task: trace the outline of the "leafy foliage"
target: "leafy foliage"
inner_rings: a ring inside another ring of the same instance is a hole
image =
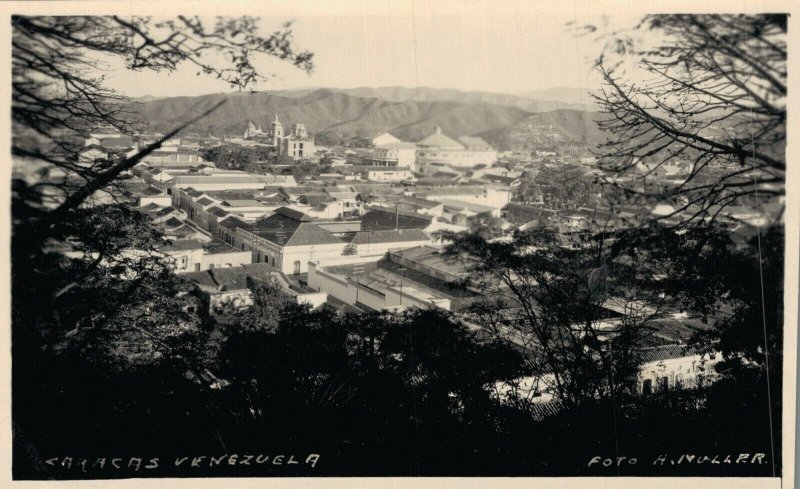
[[[583,206],[590,205],[596,201],[597,191],[593,177],[586,174],[584,169],[575,165],[566,165],[562,166],[544,166],[534,178],[534,182],[531,191],[535,194],[537,188],[541,193],[545,207],[557,209],[575,209]]]
[[[664,302],[662,288],[653,277],[659,273],[657,262],[649,262],[648,257],[632,253],[613,255],[600,243],[563,237],[548,229],[535,229],[529,232],[516,232],[511,241],[492,242],[474,233],[448,235],[450,259],[465,259],[471,271],[469,279],[474,289],[482,291],[484,299],[472,307],[474,321],[501,338],[516,342],[528,351],[539,375],[562,403],[578,405],[592,399],[602,398],[627,389],[638,371],[638,349],[650,332],[647,323],[657,317]],[[625,311],[610,325],[602,325],[611,318],[602,307],[614,304]]]
[[[203,152],[203,158],[207,161],[213,162],[220,168],[235,170],[241,170],[259,174],[268,173],[277,160],[277,156],[274,148],[261,146],[252,147],[248,147],[232,144],[225,144],[207,149]]]

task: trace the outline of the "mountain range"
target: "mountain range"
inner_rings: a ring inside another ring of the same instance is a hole
[[[597,116],[595,105],[574,101],[590,99],[583,89],[564,87],[518,95],[431,88],[384,87],[376,88],[361,87],[349,89],[310,88],[249,93],[225,93],[186,97],[153,98],[143,97],[136,100],[135,110],[151,131],[165,132],[196,116],[222,100],[227,102],[210,116],[195,125],[193,132],[221,134],[241,134],[247,121],[251,120],[265,130],[276,114],[288,129],[295,122],[304,122],[310,132],[370,137],[388,131],[402,140],[416,141],[428,135],[438,126],[449,136],[480,136],[500,149],[510,149],[507,134],[534,125],[550,125],[567,140],[597,141],[601,136],[593,119]]]

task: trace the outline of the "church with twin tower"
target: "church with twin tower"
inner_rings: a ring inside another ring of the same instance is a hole
[[[277,149],[280,156],[287,156],[293,159],[298,160],[311,157],[315,154],[316,150],[313,138],[309,136],[304,123],[300,122],[293,124],[291,132],[287,135],[285,133],[283,123],[281,123],[276,112],[274,120],[270,124],[268,131],[264,132],[259,124],[258,127],[250,120],[244,134],[244,139],[266,141],[271,145]]]

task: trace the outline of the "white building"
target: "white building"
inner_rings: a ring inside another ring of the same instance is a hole
[[[395,182],[409,180],[413,179],[413,173],[409,167],[399,167],[395,166],[385,167],[377,167],[364,167],[361,171],[361,179],[363,180],[383,182]]]
[[[282,206],[273,215],[249,224],[236,223],[235,235],[232,241],[232,246],[252,252],[254,262],[268,263],[285,273],[298,274],[306,273],[308,269],[308,261],[341,256],[348,243],[330,232],[313,223],[313,219],[304,213]],[[229,218],[220,223],[220,231],[225,232],[222,225],[233,218]]]
[[[451,168],[473,168],[479,165],[492,166],[497,160],[497,152],[481,139],[476,137],[461,137],[458,142],[441,133],[441,128],[437,126],[435,132],[417,143],[416,162],[418,172],[429,175]]]
[[[371,141],[374,146],[380,146],[388,144],[397,143],[401,142],[399,139],[387,132],[374,137]]]
[[[395,167],[407,167],[414,171],[416,167],[416,153],[417,147],[415,143],[399,142],[389,143],[374,148],[369,154],[364,157],[364,164],[370,166]]]
[[[175,241],[161,249],[168,255],[176,273],[196,272],[218,268],[229,268],[251,263],[251,254],[231,247],[219,241],[204,245],[193,239]]]

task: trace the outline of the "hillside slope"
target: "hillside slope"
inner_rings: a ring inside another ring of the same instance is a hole
[[[369,136],[390,132],[403,140],[416,141],[431,133],[437,125],[450,136],[481,135],[495,143],[501,143],[506,132],[532,122],[556,124],[569,140],[593,139],[595,130],[590,124],[593,113],[585,111],[549,108],[564,106],[559,102],[545,103],[546,111],[535,113],[514,103],[520,96],[475,93],[461,100],[453,98],[459,92],[433,89],[418,97],[426,100],[406,99],[409,90],[399,86],[381,89],[351,89],[359,95],[350,94],[338,89],[324,89],[251,93],[214,94],[195,97],[179,97],[139,101],[134,109],[150,131],[165,132],[198,115],[223,99],[227,102],[213,114],[196,125],[193,130],[197,132],[220,134],[241,134],[247,121],[251,120],[266,130],[276,113],[288,130],[294,122],[304,122],[311,133],[333,132],[347,136]],[[507,145],[499,144],[501,150]]]

